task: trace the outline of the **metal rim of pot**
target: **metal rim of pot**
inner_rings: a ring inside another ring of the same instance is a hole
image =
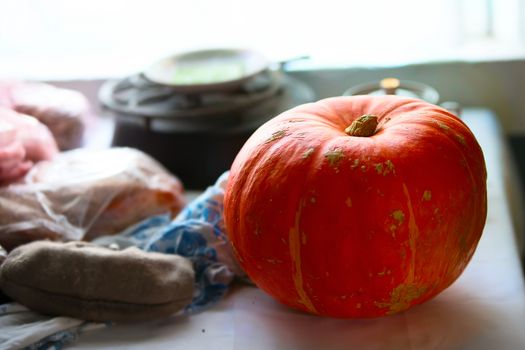
[[[406,80],[401,80],[394,78],[385,78],[378,82],[370,82],[354,86],[346,90],[343,94],[344,96],[367,95],[376,92],[380,92],[386,95],[398,95],[400,91],[407,91],[421,99],[433,104],[438,104],[440,96],[437,90],[430,86],[422,83]]]

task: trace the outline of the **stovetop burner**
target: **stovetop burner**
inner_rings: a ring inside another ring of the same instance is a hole
[[[213,183],[220,174],[229,168],[239,150],[247,139],[260,125],[280,113],[297,105],[313,101],[315,97],[312,89],[304,83],[282,72],[267,70],[248,80],[235,89],[231,90],[185,94],[175,91],[169,87],[150,82],[141,73],[119,80],[108,81],[102,87],[99,94],[100,102],[117,117],[113,141],[113,146],[126,146],[140,149],[152,155],[181,179],[188,189],[202,189]]]
[[[282,86],[282,73],[268,70],[259,74],[233,90],[215,91],[186,94],[181,93],[168,86],[157,84],[146,79],[142,73],[120,80],[112,81],[104,85],[100,93],[101,103],[113,110],[132,115],[154,118],[174,118],[181,119],[192,118],[192,120],[199,118],[207,119],[219,116],[227,117],[232,112],[250,107],[276,95]]]

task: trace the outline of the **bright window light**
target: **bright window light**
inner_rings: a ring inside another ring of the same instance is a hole
[[[275,61],[308,54],[311,60],[296,63],[296,67],[367,66],[405,64],[415,62],[462,59],[479,59],[525,55],[522,33],[523,0],[387,0],[343,1],[330,0],[316,1],[278,0],[254,1],[232,0],[199,0],[177,1],[155,0],[3,0],[0,13],[0,76],[49,79],[121,76],[140,70],[148,64],[173,52],[210,47],[245,47],[257,49]]]

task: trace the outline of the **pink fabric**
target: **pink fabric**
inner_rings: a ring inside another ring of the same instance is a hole
[[[0,184],[13,181],[21,177],[30,169],[32,162],[25,160],[26,152],[21,142],[17,138],[16,130],[12,124],[0,120]]]
[[[93,118],[87,98],[79,92],[67,89],[58,88],[45,83],[9,80],[0,80],[0,105],[14,110],[20,113],[26,114],[34,117],[49,128],[61,150],[67,150],[79,147],[83,144],[83,137],[85,129],[89,126]]]
[[[7,108],[0,107],[0,185],[12,182],[21,177],[29,170],[34,162],[50,159],[59,152],[55,141],[49,130],[35,118],[15,112]]]

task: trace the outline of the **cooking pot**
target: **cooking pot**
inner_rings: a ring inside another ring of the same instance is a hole
[[[297,57],[277,62],[271,62],[262,53],[249,49],[222,48],[185,52],[166,57],[152,64],[143,71],[144,77],[153,83],[170,87],[173,92],[191,94],[208,92],[236,90],[249,80],[268,70],[273,69],[281,70],[288,63],[299,59],[308,58],[305,56]]]
[[[401,80],[394,78],[385,78],[377,82],[372,82],[356,85],[346,90],[343,94],[344,96],[365,95],[397,95],[401,96],[421,99],[438,106],[440,98],[438,91],[431,86],[418,82],[405,80]],[[443,107],[459,117],[461,112],[461,108],[458,102],[451,101],[447,101],[439,104]]]
[[[359,95],[397,95],[421,99],[434,104],[438,104],[439,100],[439,93],[432,87],[422,83],[411,81],[401,80],[394,78],[385,78],[378,82],[371,82],[357,85],[347,90],[342,94],[346,96]]]

